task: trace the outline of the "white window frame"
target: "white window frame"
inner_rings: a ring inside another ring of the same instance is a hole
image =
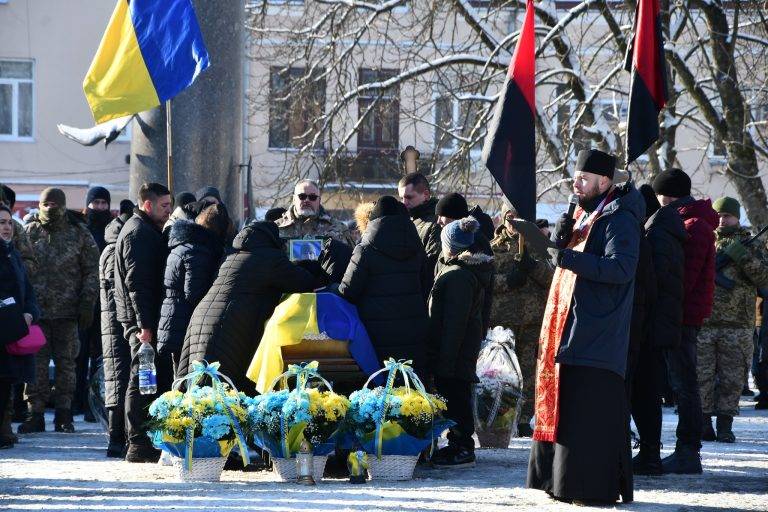
[[[726,163],[727,159],[727,152],[721,155],[715,154],[715,145],[714,140],[715,134],[711,132],[707,148],[707,156],[710,164],[716,164],[721,165]]]
[[[32,75],[32,79],[6,78],[0,78],[0,84],[8,85],[12,85],[12,104],[11,108],[12,120],[12,134],[0,134],[0,142],[34,142],[36,123],[35,124],[37,100],[36,99],[35,76],[35,61],[28,59],[8,59],[2,58],[0,61],[23,62],[31,63]],[[18,91],[20,83],[30,83],[32,87],[32,117],[31,121],[32,129],[32,135],[28,136],[18,136],[19,113],[18,106],[19,93]]]
[[[433,91],[432,100],[432,116],[433,138],[433,148],[442,155],[451,155],[456,149],[457,139],[452,137],[450,140],[450,146],[438,148],[438,141],[434,134],[437,129],[437,100],[441,98],[448,98],[451,102],[451,110],[452,116],[450,129],[444,130],[454,134],[460,129],[457,125],[457,121],[461,116],[461,100],[456,97],[446,93],[442,94]],[[479,147],[472,147],[469,152],[470,159],[479,159],[482,153],[482,143]],[[463,130],[463,125],[460,130]],[[458,133],[461,135],[461,131]]]

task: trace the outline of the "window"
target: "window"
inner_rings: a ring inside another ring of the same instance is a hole
[[[442,152],[449,152],[455,149],[459,142],[454,135],[469,138],[484,107],[481,101],[466,99],[462,100],[457,97],[446,94],[435,98],[435,121],[434,133],[435,149]],[[483,142],[481,138],[470,150],[474,151],[481,151]]]
[[[32,140],[33,134],[33,63],[29,61],[22,61],[2,60],[0,64],[0,140]]]
[[[384,150],[388,149],[397,150],[399,143],[399,90],[396,86],[388,89],[366,92],[360,95],[358,101],[358,116],[363,118],[358,134],[358,150],[373,149]],[[361,68],[359,76],[359,83],[364,84],[384,81],[397,75],[397,70]]]
[[[310,142],[319,126],[318,119],[324,112],[325,100],[325,79],[308,76],[304,68],[284,68],[274,67],[270,69],[269,148],[294,148],[302,146]],[[318,140],[316,148],[322,148],[322,141]],[[324,71],[320,69],[315,73],[320,74]]]
[[[715,161],[725,161],[727,154],[726,149],[723,140],[719,138],[715,131],[711,132],[710,142],[708,150],[708,156],[710,160]]]

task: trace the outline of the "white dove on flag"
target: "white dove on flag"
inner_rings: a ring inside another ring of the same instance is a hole
[[[57,125],[59,132],[68,138],[86,146],[92,146],[103,140],[105,141],[105,147],[111,142],[117,138],[136,115],[130,115],[111,120],[94,126],[92,128],[82,129],[69,126],[62,124]]]

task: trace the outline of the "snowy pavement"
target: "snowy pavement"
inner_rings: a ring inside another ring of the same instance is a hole
[[[352,485],[343,480],[326,480],[312,488],[276,482],[272,473],[223,472],[223,482],[212,484],[185,484],[176,482],[174,468],[132,464],[105,458],[106,437],[100,426],[79,421],[76,425],[78,433],[70,435],[49,432],[25,436],[14,449],[0,451],[0,510],[79,510],[180,510],[263,511],[326,510],[413,511],[582,510],[591,509],[553,502],[543,492],[525,489],[525,479],[530,441],[515,439],[509,450],[478,450],[475,470],[443,470],[417,469],[416,478],[411,482]],[[735,419],[734,428],[738,442],[732,445],[706,442],[702,451],[704,475],[690,476],[635,477],[635,503],[615,506],[619,510],[674,512],[703,511],[768,510],[768,411],[754,411],[745,401],[742,416]],[[674,445],[674,429],[678,418],[665,408],[663,441],[666,455]],[[47,416],[47,425],[51,425],[52,415]]]

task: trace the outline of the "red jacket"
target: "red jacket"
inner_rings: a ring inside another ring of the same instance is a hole
[[[683,324],[691,326],[701,326],[706,318],[711,315],[713,302],[715,270],[715,236],[714,231],[719,223],[719,217],[712,208],[710,199],[697,200],[690,197],[677,200],[674,205],[683,219],[688,238],[684,245],[685,259],[684,298],[684,309]]]

